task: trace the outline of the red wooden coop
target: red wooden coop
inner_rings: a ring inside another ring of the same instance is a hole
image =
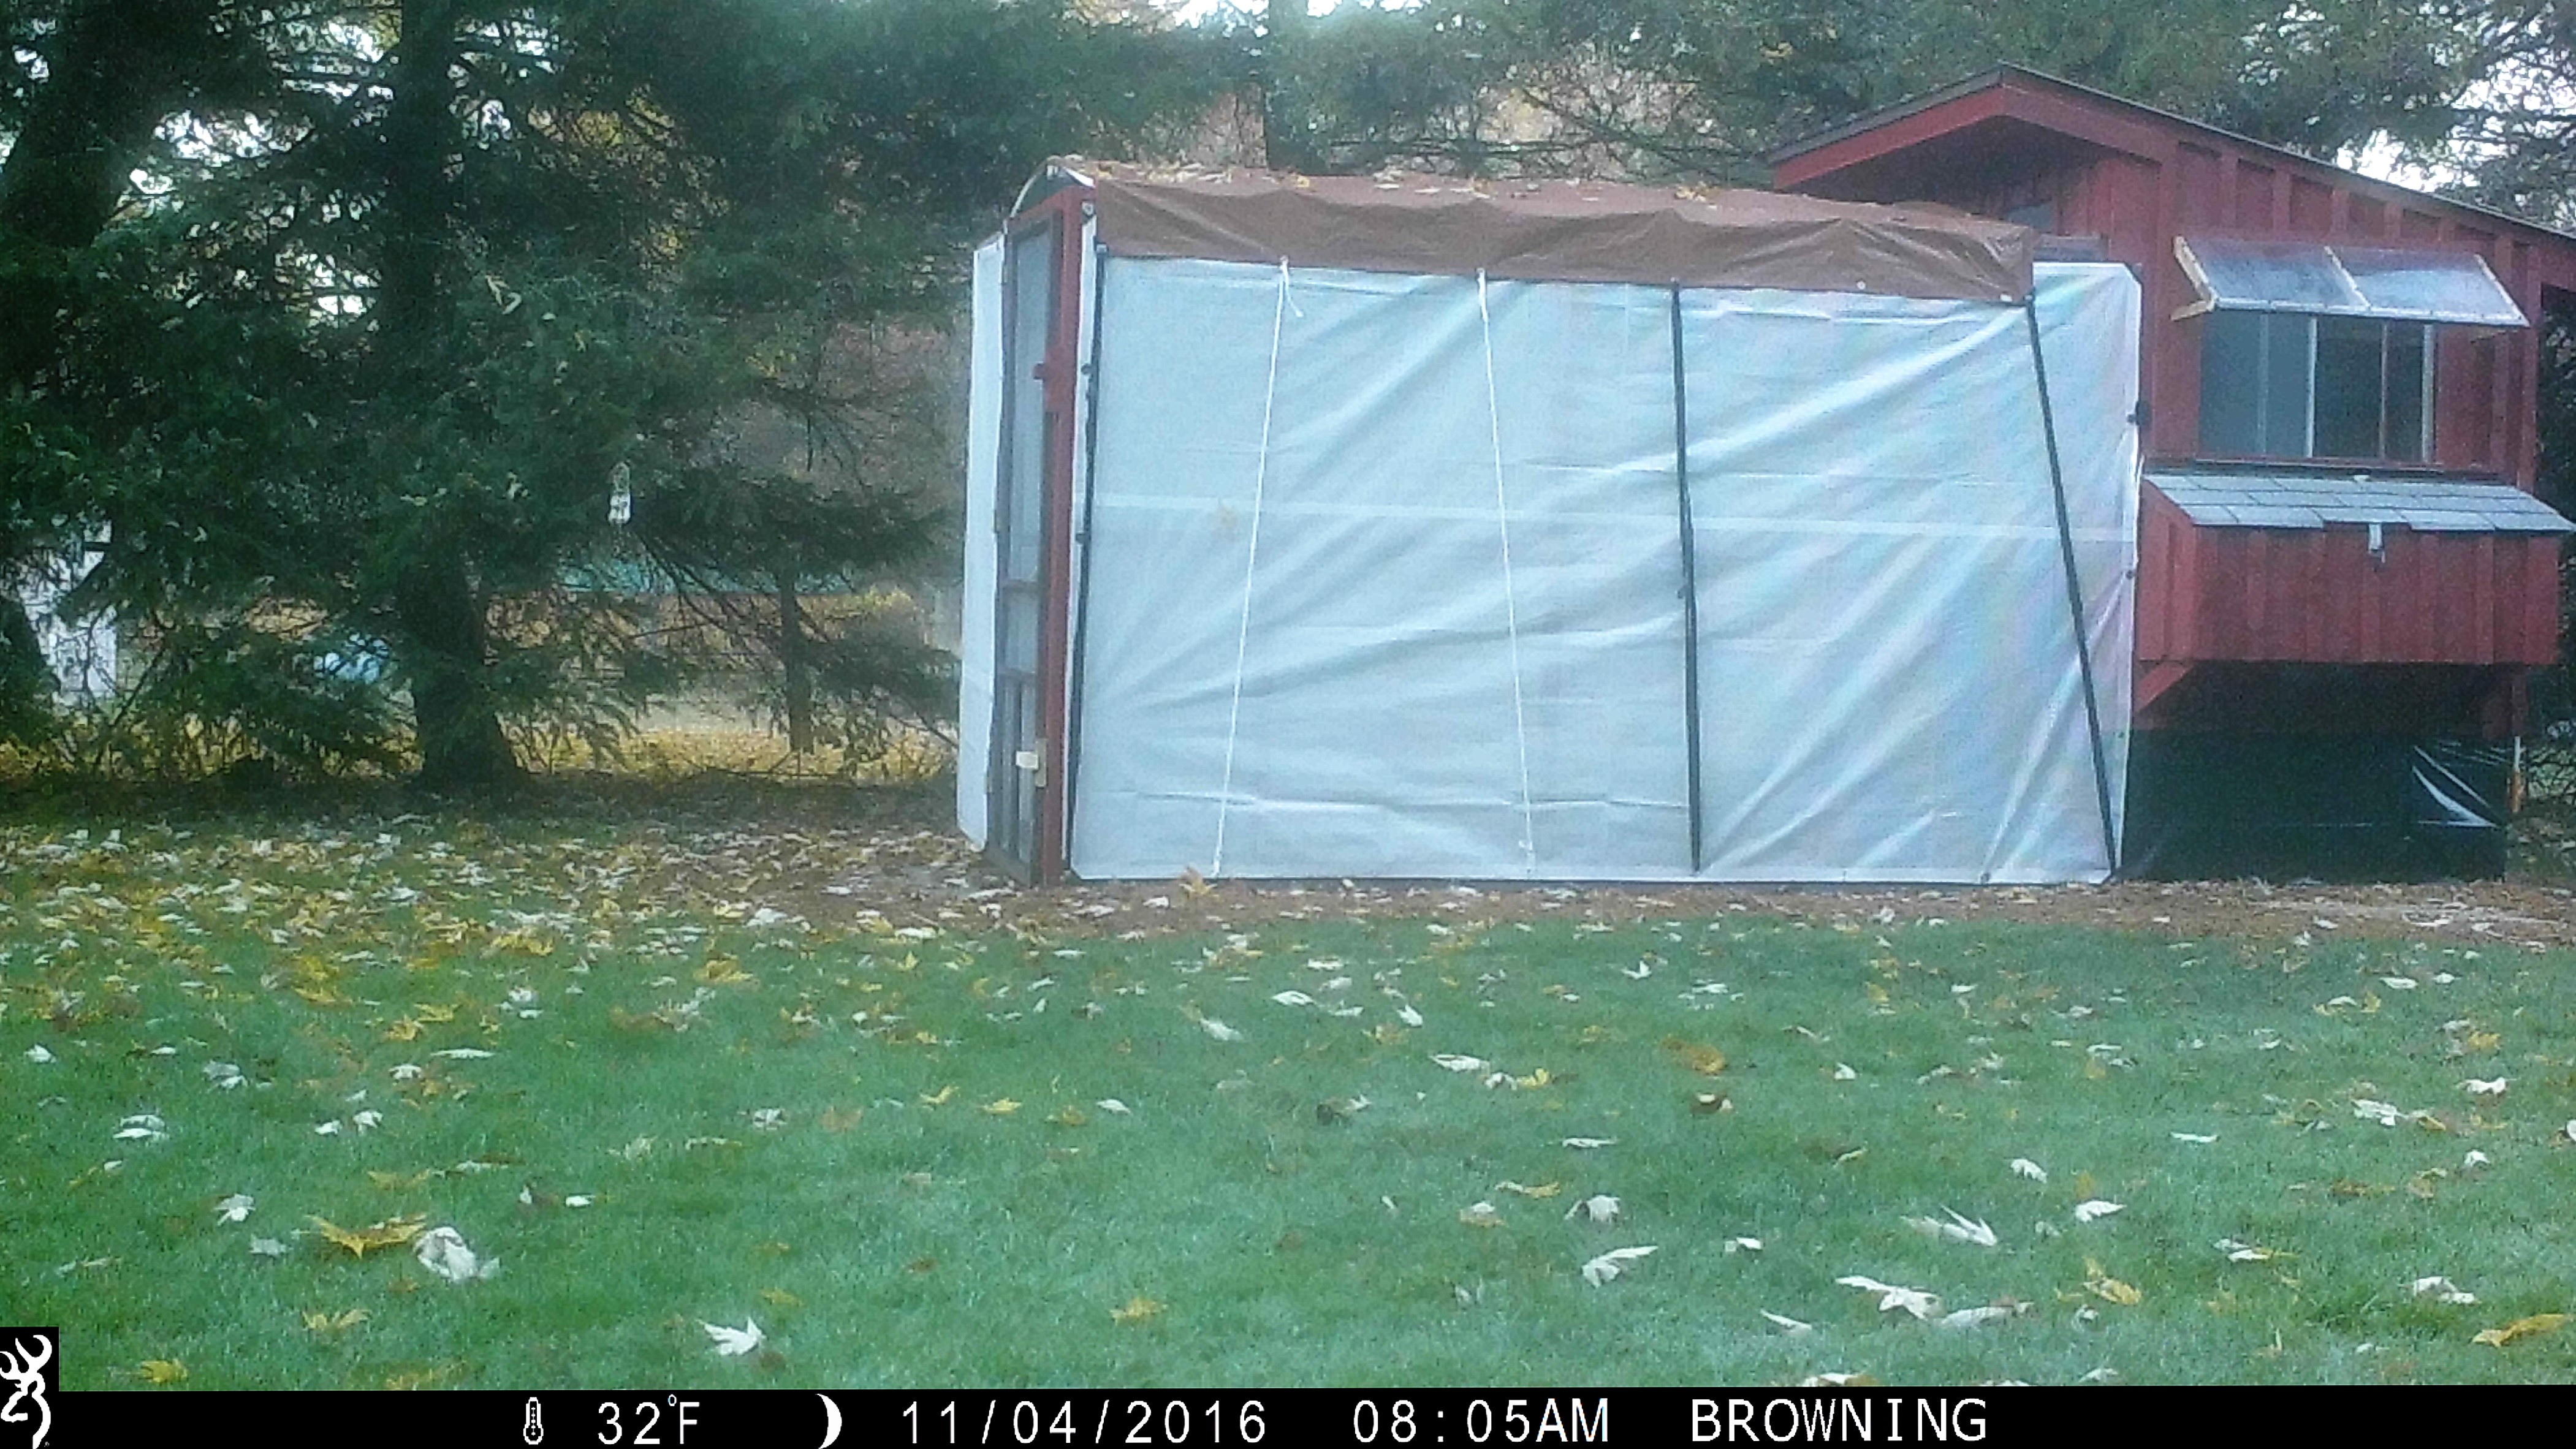
[[[2359,174],[2041,74],[2005,67],[1802,142],[1774,158],[1778,187],[1839,200],[1935,202],[2036,227],[2056,254],[2125,262],[2143,283],[2141,500],[2130,817],[2122,866],[2132,872],[2492,871],[2499,863],[2528,672],[2557,660],[2560,544],[2572,525],[2536,497],[2541,325],[2576,304],[2576,238]]]

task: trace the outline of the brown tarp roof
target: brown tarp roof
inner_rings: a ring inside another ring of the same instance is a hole
[[[1572,181],[1475,181],[1408,173],[1308,178],[1245,170],[1152,169],[1068,158],[1053,169],[1094,184],[1099,241],[1115,254],[1429,274],[1476,274],[1512,279],[1881,293],[1916,297],[2020,302],[2030,291],[2035,232],[2017,225],[1976,218],[1933,205],[1881,206],[1748,190],[1664,188]]]

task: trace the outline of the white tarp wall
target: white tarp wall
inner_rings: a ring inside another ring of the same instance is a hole
[[[1003,239],[998,236],[979,246],[973,256],[969,395],[963,531],[964,562],[959,643],[960,704],[956,776],[958,820],[961,830],[979,850],[985,844],[995,639],[996,538],[994,526],[1001,432]]]
[[[1666,879],[1692,876],[1680,510],[1673,462],[1672,298],[1664,290],[1111,259],[1106,287],[1070,864],[1089,878],[1173,875]],[[2107,867],[2024,314],[2016,307],[1806,293],[1688,291],[1682,298],[1700,603],[1703,877],[1781,880],[2099,879]],[[2119,267],[2047,268],[2039,292],[2115,801],[2123,770],[2135,492],[2136,287]]]
[[[1703,794],[1709,877],[1759,881],[2056,881],[2104,877],[2108,861],[2026,316],[2020,308],[1825,293],[1687,292],[1683,300],[1700,604]],[[2125,767],[2134,539],[2137,292],[2124,268],[2041,268],[2038,301],[2078,564],[2093,635],[2094,675],[2115,819]]]

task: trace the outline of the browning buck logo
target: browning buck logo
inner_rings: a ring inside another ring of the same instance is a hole
[[[42,1449],[52,1424],[48,1394],[56,1384],[57,1372],[54,1362],[57,1332],[50,1328],[0,1329],[11,1347],[0,1351],[0,1385],[9,1391],[5,1403],[0,1405],[0,1425],[32,1424],[32,1437],[24,1441],[28,1449]]]

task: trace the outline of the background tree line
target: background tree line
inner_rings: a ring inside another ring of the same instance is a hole
[[[2183,0],[2152,7],[2055,0],[1473,0],[1402,7],[1261,0],[1184,19],[1141,0],[0,0],[0,738],[39,755],[72,739],[21,597],[44,562],[87,547],[95,561],[61,612],[112,616],[150,643],[110,710],[79,735],[92,763],[169,770],[250,758],[289,770],[404,769],[441,788],[511,778],[525,731],[555,729],[612,745],[641,709],[707,669],[748,659],[800,746],[943,707],[942,666],[903,617],[817,618],[799,601],[890,577],[938,577],[949,551],[955,364],[964,254],[1045,156],[1073,152],[1362,172],[1394,165],[1473,174],[1583,174],[1760,184],[1763,156],[1786,140],[2009,59],[2329,159],[2373,139],[2403,148],[2472,199],[2558,226],[2576,223],[2576,0]]]

